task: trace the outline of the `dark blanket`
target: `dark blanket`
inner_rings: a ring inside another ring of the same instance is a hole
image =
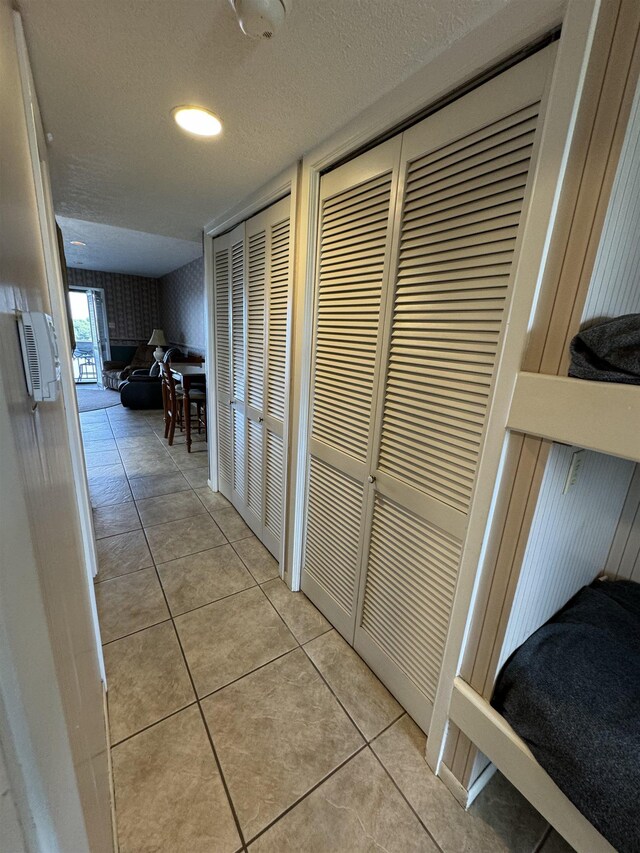
[[[557,614],[514,652],[501,671],[492,703],[528,745],[536,758],[566,795],[615,848],[623,853],[638,853],[640,849],[640,585],[629,581],[598,581],[583,589]]]
[[[631,384],[640,384],[640,314],[630,314],[600,323],[582,331],[573,338],[570,347],[571,355],[570,376],[593,381],[606,381]]]

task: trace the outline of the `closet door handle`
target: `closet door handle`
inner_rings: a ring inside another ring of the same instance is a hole
[[[376,477],[374,475],[370,475],[366,478],[369,483],[373,483],[376,481]]]
[[[263,416],[258,418],[258,423],[262,423],[264,420]]]

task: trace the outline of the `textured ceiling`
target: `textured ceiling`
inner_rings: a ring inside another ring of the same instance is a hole
[[[220,214],[296,160],[448,46],[505,5],[506,0],[294,0],[282,30],[270,41],[252,41],[241,34],[228,0],[20,0],[45,130],[53,135],[50,154],[55,210],[62,216],[195,241],[204,223]],[[172,106],[193,102],[212,109],[224,122],[223,136],[213,140],[196,140],[178,131],[169,115]]]
[[[57,216],[57,220],[63,234],[66,266],[142,276],[159,277],[170,272],[202,255],[202,244],[200,239],[195,242],[126,229],[115,226]],[[87,246],[73,246],[70,241],[83,241]]]

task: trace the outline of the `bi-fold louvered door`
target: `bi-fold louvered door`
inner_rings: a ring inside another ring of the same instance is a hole
[[[285,474],[284,434],[287,405],[287,374],[290,277],[290,200],[288,196],[214,242],[214,287],[216,311],[216,342],[218,409],[218,446],[220,490],[235,506],[256,535],[280,561],[282,551]]]
[[[312,409],[305,542],[302,588],[352,643],[364,530],[366,483],[372,464],[374,402],[378,383],[381,337],[379,333],[389,273],[391,237],[401,144],[399,137],[382,145],[324,176],[321,180],[319,238],[317,266]]]
[[[246,222],[247,316],[247,387],[246,410],[247,452],[247,498],[244,507],[239,508],[251,528],[279,560],[281,555],[284,494],[284,425],[286,401],[287,356],[290,266],[290,201],[287,197]]]
[[[317,283],[316,344],[303,587],[426,730],[436,692],[453,597],[512,279],[518,239],[531,174],[542,100],[555,49],[552,45],[406,131],[401,139],[390,141],[323,178]],[[389,152],[388,171],[361,180],[357,171],[379,153]]]
[[[244,223],[215,240],[213,253],[214,278],[216,389],[216,405],[218,440],[218,465],[219,491],[233,503],[244,502],[246,491],[245,417],[244,410],[245,386],[245,309],[244,280]]]

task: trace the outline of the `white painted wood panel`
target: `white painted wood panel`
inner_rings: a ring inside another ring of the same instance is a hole
[[[582,318],[583,325],[590,325],[593,320],[640,312],[640,87],[637,88],[613,188],[599,248],[596,258],[592,279]]]
[[[578,448],[557,444],[551,453],[544,477],[501,655],[501,666],[509,655],[571,598],[581,588],[603,572],[634,469],[633,462],[584,450],[583,463],[576,484],[563,494],[572,455]]]
[[[606,567],[607,573],[613,577],[631,580],[640,583],[640,466],[636,465],[634,475],[631,482],[609,554]]]

